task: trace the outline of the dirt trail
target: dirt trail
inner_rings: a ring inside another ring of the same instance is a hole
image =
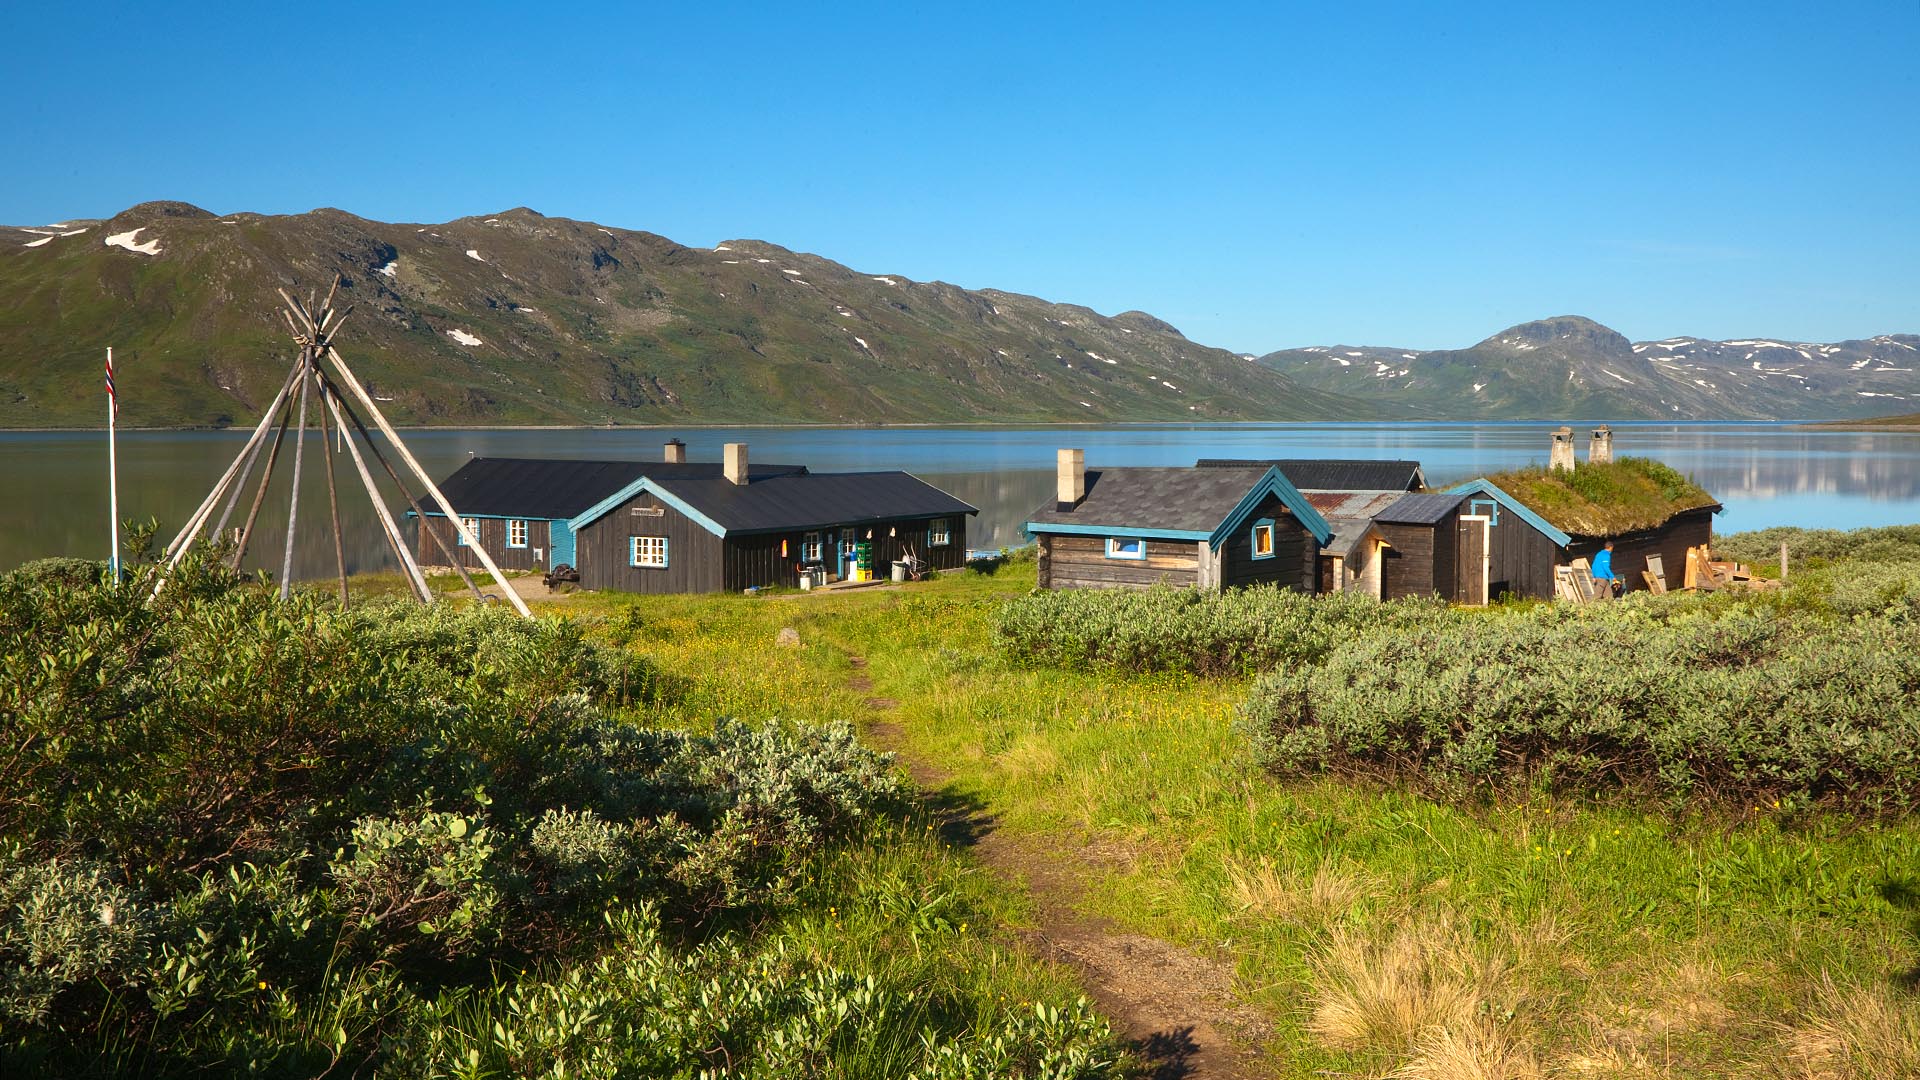
[[[1077,970],[1094,1000],[1149,1067],[1153,1080],[1249,1080],[1262,1075],[1255,1047],[1264,1039],[1269,1024],[1258,1010],[1234,1000],[1231,967],[1159,939],[1127,932],[1076,909],[1099,865],[1093,853],[1061,846],[1045,847],[998,832],[993,817],[978,807],[940,794],[951,777],[908,754],[899,725],[884,718],[898,703],[890,698],[868,696],[864,703],[874,715],[868,729],[875,744],[897,753],[934,812],[947,842],[971,848],[991,873],[1028,890],[1036,905],[1036,926],[1021,933],[1031,949]],[[874,688],[863,657],[853,657],[849,689],[868,695]]]

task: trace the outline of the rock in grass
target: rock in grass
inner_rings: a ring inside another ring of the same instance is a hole
[[[796,630],[791,627],[781,627],[776,636],[776,645],[783,647],[799,647],[801,643],[800,638]]]

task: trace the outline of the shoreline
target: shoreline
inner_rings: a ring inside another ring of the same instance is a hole
[[[1052,421],[906,421],[838,423],[817,421],[755,422],[702,422],[607,425],[392,425],[395,430],[408,432],[563,431],[653,432],[687,430],[778,429],[804,430],[995,429],[1021,430],[1050,428],[1083,429],[1150,427],[1205,429],[1243,427],[1514,427],[1548,424],[1604,424],[1618,428],[1717,426],[1779,426],[1818,430],[1920,430],[1920,419],[1906,425],[1869,421],[1786,419],[1624,419],[1503,418],[1492,419],[1267,420],[1232,420],[1198,421],[1189,419]],[[117,425],[118,433],[170,433],[247,434],[249,427],[167,426],[133,426]],[[106,426],[0,427],[0,435],[32,434],[106,433]]]

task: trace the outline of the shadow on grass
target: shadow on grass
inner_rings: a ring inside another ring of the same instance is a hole
[[[1920,881],[1908,878],[1890,879],[1881,882],[1878,888],[1883,898],[1892,906],[1906,915],[1908,937],[1920,949]],[[1893,976],[1895,984],[1910,992],[1920,991],[1920,963],[1909,967]]]

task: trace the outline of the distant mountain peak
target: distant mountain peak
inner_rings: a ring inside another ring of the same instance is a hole
[[[1585,349],[1615,354],[1632,352],[1632,343],[1624,335],[1590,318],[1574,315],[1562,315],[1515,325],[1481,342],[1479,347],[1527,343],[1537,347],[1552,343],[1570,343]]]

